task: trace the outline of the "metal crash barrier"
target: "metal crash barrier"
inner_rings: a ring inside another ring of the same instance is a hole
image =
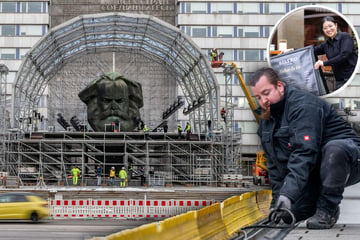
[[[191,211],[171,217],[162,221],[144,225],[136,228],[126,230],[103,237],[95,237],[90,240],[98,240],[102,239],[111,240],[119,240],[123,239],[130,240],[135,240],[140,239],[145,240],[150,239],[155,240],[159,239],[164,240],[190,240],[212,239],[216,240],[229,238],[236,233],[240,228],[248,226],[268,216],[271,199],[271,190],[262,190],[255,192],[245,193],[239,196],[230,197],[221,203],[215,203],[195,211]]]

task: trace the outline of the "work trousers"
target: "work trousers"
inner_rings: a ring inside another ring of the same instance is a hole
[[[125,187],[126,185],[126,178],[120,178],[120,187]]]
[[[101,175],[99,176],[97,176],[97,186],[101,186]]]
[[[77,185],[78,181],[78,176],[77,175],[73,175],[72,182],[73,180],[73,185]]]
[[[293,205],[292,210],[296,217],[297,221],[304,220],[314,215],[317,209],[324,211],[333,216],[343,197],[344,187],[358,183],[360,180],[360,162],[357,160],[360,156],[359,146],[351,139],[340,139],[328,142],[322,149],[321,161],[318,169],[314,171],[310,177],[310,181],[302,195]]]
[[[110,185],[113,186],[115,181],[115,178],[114,177],[110,177]]]

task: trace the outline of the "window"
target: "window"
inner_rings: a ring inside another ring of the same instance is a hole
[[[238,122],[234,122],[234,130],[235,132],[239,132],[239,123]]]
[[[245,14],[256,14],[260,13],[260,7],[259,3],[237,3],[237,9],[238,13]]]
[[[1,55],[1,59],[4,60],[12,60],[16,59],[16,51],[15,47],[14,49],[7,49],[3,48],[5,49],[0,49]]]
[[[218,50],[218,53],[222,52],[224,53],[223,57],[223,61],[234,61],[234,51],[232,50]]]
[[[308,5],[311,5],[311,3],[291,3],[289,4],[290,8],[290,11],[297,8]]]
[[[335,10],[338,10],[338,4],[336,3],[318,3],[315,5],[318,5],[328,7]],[[355,13],[358,14],[358,13],[359,12]]]
[[[248,101],[246,97],[239,97],[237,103],[237,107],[242,108],[248,108],[249,106],[249,105]]]
[[[42,2],[28,2],[28,11],[26,12],[31,13],[41,13],[42,11]]]
[[[239,50],[238,52],[239,56],[239,60],[242,61],[258,61],[263,60],[260,57],[260,50],[256,49],[254,50],[248,49],[244,49],[246,50]]]
[[[342,6],[342,13],[345,14],[359,14],[360,10],[360,4],[353,3],[355,4],[349,3],[343,3]]]
[[[12,202],[28,202],[28,201],[24,195],[14,195],[12,200],[14,201]]]
[[[1,36],[15,36],[16,34],[16,26],[14,25],[2,25],[1,28]]]
[[[360,101],[358,100],[353,99],[353,106],[352,104],[353,108],[353,109],[358,110],[360,110]]]
[[[231,13],[229,14],[233,13],[233,3],[211,3],[211,13],[220,13],[224,14],[227,13]]]
[[[208,36],[206,34],[207,30],[206,32],[207,28],[205,27],[192,27],[192,32],[191,36],[194,37],[204,37]]]
[[[359,37],[360,35],[360,26],[356,26],[354,27]]]
[[[233,104],[236,106],[238,106],[239,102],[239,97],[234,97],[233,100]]]
[[[3,2],[1,3],[2,9],[2,13],[16,13],[16,2]]]
[[[259,37],[259,27],[244,27],[244,37]]]
[[[40,25],[21,25],[20,28],[20,35],[23,36],[27,35],[30,36],[42,36],[42,26]]]
[[[264,3],[264,13],[267,14],[281,14],[286,13],[286,5],[283,3]]]
[[[20,59],[23,59],[24,58],[26,54],[30,49],[26,48],[22,48],[22,50],[21,48],[19,53],[20,55]]]
[[[269,37],[270,35],[270,33],[273,27],[267,26],[263,26],[260,36],[261,37]]]
[[[0,202],[2,203],[6,203],[10,202],[11,198],[11,196],[7,194],[6,195],[2,195],[0,198]]]
[[[21,12],[26,13],[27,11],[27,2],[21,2]]]
[[[239,126],[243,133],[257,133],[258,127],[258,125],[256,121],[252,122],[238,122],[239,124]]]
[[[351,86],[360,86],[360,74],[355,74],[351,83]]]
[[[231,26],[218,26],[217,29],[217,36],[220,37],[233,37],[233,27]]]
[[[188,13],[207,13],[207,4],[205,3],[186,3],[185,8],[185,12]]]
[[[191,27],[190,26],[186,26],[185,29],[185,33],[189,36],[191,36]]]

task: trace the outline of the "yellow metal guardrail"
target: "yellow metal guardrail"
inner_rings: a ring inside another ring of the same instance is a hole
[[[268,216],[271,199],[271,190],[262,190],[260,191],[245,193],[239,196],[234,196],[227,199],[220,203],[216,203],[198,210],[185,213],[166,219],[162,221],[143,225],[136,228],[121,231],[102,238],[93,238],[92,240],[106,239],[107,240],[184,240],[203,240],[201,239],[212,240],[227,239],[241,228],[255,223]]]

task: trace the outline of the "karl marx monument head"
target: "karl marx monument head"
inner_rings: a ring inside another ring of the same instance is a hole
[[[88,122],[94,131],[105,131],[105,124],[120,123],[120,131],[134,131],[141,119],[139,110],[143,105],[143,100],[141,84],[127,79],[115,72],[112,72],[104,74],[97,79],[93,80],[89,85],[78,94],[80,98],[87,106],[87,112]]]

